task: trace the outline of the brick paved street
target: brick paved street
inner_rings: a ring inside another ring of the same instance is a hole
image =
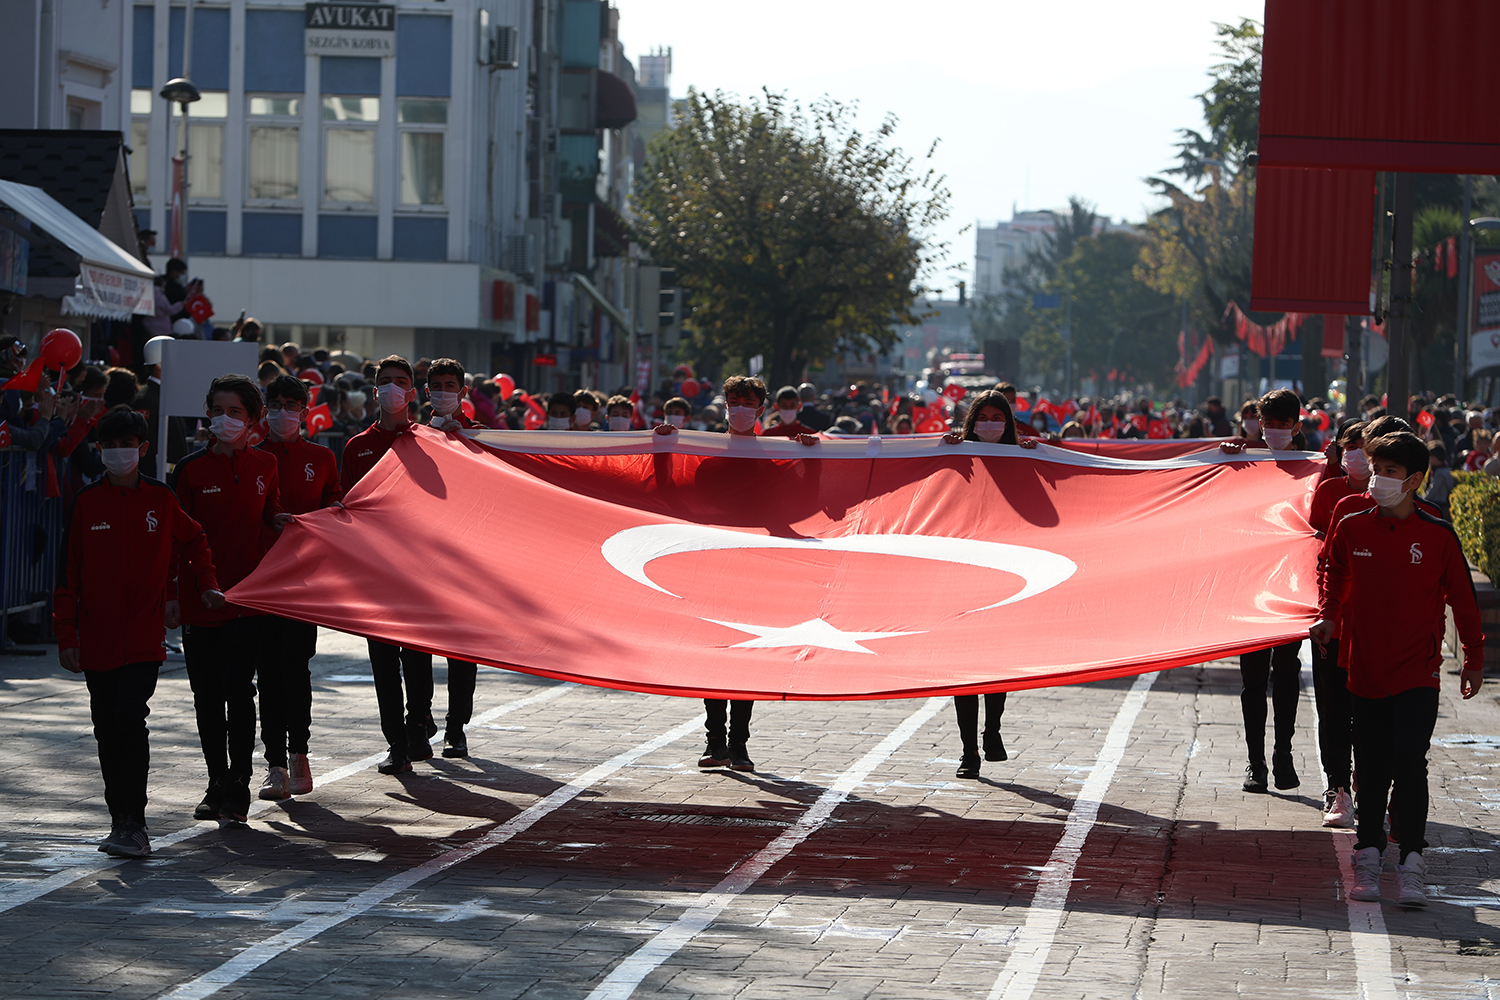
[[[701,703],[563,685],[482,667],[469,760],[433,760],[398,778],[378,775],[374,757],[383,750],[362,641],[324,632],[315,666],[314,793],[254,811],[248,828],[223,829],[189,819],[204,783],[184,671],[168,662],[153,703],[150,823],[158,852],[146,862],[112,862],[93,848],[107,829],[84,685],[47,658],[0,658],[0,717],[7,753],[0,832],[0,997],[229,997],[881,997],[1492,997],[1500,993],[1500,855],[1495,852],[1500,783],[1500,684],[1461,706],[1448,675],[1432,756],[1431,905],[1423,911],[1345,902],[1340,862],[1353,837],[1321,828],[1310,692],[1303,697],[1296,748],[1301,789],[1262,797],[1243,793],[1237,671],[1231,662],[1177,669],[1148,683],[1131,679],[1011,695],[1004,731],[1011,761],[985,764],[980,782],[953,779],[959,744],[949,702],[760,703],[754,720],[755,775],[699,771]],[[440,659],[435,713],[445,705]],[[1101,791],[1096,813],[1082,792]]]

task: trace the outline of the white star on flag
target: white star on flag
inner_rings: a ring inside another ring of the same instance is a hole
[[[754,635],[754,638],[733,645],[727,648],[772,648],[793,647],[822,648],[875,655],[873,651],[861,646],[860,642],[873,639],[925,634],[926,630],[907,632],[857,632],[841,630],[818,617],[789,627],[758,626],[703,618],[702,620]]]

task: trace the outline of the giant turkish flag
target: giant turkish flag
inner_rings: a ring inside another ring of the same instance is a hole
[[[338,507],[298,516],[251,575],[227,595],[237,604],[441,654],[589,684],[665,694],[739,698],[858,699],[1009,690],[1101,679],[1202,661],[1303,637],[1314,616],[1316,542],[1304,516],[1321,461],[1305,452],[1273,459],[1205,453],[1147,461],[1042,448],[892,438],[818,443],[685,432],[677,434],[478,431],[457,437],[419,427],[404,436]]]

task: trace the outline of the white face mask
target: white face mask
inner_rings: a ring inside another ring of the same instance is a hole
[[[1370,471],[1369,459],[1361,449],[1352,449],[1344,453],[1342,464],[1345,471],[1352,478],[1362,480],[1368,478]]]
[[[798,421],[799,408],[778,408],[778,414],[781,424],[789,425]]]
[[[302,414],[298,411],[282,410],[267,411],[267,423],[272,436],[278,440],[286,440],[297,436],[300,428]]]
[[[743,434],[753,430],[757,420],[757,408],[741,406],[729,406],[727,410],[727,422],[733,431]]]
[[[581,408],[575,411],[573,419],[575,425],[581,428],[587,428],[593,421],[594,412],[585,408]]]
[[[104,465],[108,472],[118,477],[129,476],[138,466],[140,455],[138,448],[100,448],[100,454]]]
[[[608,424],[609,430],[613,432],[626,431],[630,430],[633,418],[620,416],[613,416],[608,418]]]
[[[680,429],[685,426],[687,418],[681,414],[668,414],[665,421],[672,426]]]
[[[998,421],[976,421],[974,428],[976,434],[982,442],[995,443],[1000,441],[1006,431],[1007,421],[1002,420]]]
[[[1397,478],[1378,475],[1372,475],[1369,484],[1369,491],[1371,496],[1380,507],[1389,508],[1398,506],[1409,491],[1405,489],[1403,485],[1405,481]]]
[[[403,413],[406,409],[408,398],[408,391],[395,383],[387,383],[376,388],[375,393],[378,403],[385,412],[392,414]]]
[[[547,419],[547,424],[546,429],[564,431],[569,430],[571,423],[570,419],[566,417],[549,417]]]
[[[1284,450],[1288,448],[1294,435],[1294,431],[1290,429],[1266,428],[1261,432],[1266,443],[1271,450]]]
[[[243,439],[246,429],[246,422],[221,414],[212,418],[210,422],[210,433],[220,441],[233,446]]]
[[[460,397],[458,393],[434,391],[429,394],[434,412],[445,417],[453,415],[460,407]]]
[[[1247,436],[1258,436],[1261,431],[1261,423],[1259,419],[1255,418],[1244,418],[1243,423],[1244,431]]]

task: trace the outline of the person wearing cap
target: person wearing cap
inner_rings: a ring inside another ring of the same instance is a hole
[[[161,376],[162,344],[175,338],[168,336],[156,336],[147,341],[143,351],[143,364],[146,380],[131,405],[146,418],[148,449],[142,457],[142,464],[150,471],[154,471],[158,443]]]

